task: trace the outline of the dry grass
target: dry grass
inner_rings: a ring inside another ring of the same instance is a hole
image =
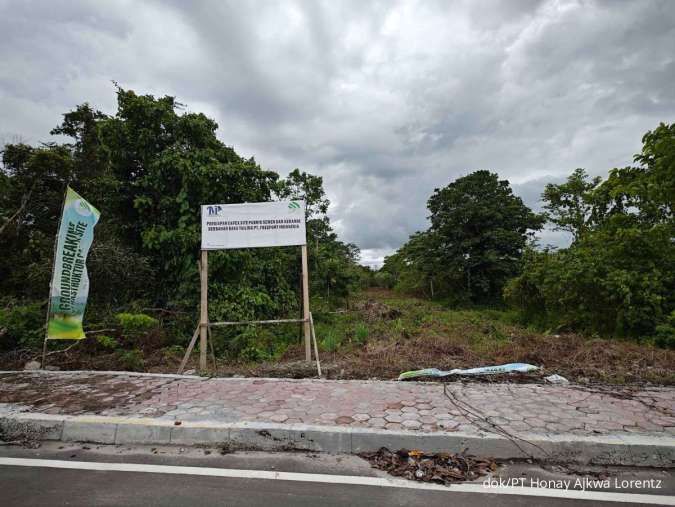
[[[379,289],[365,292],[351,302],[350,309],[342,313],[315,315],[322,363],[330,378],[363,379],[395,379],[403,371],[434,367],[441,369],[463,368],[517,362],[530,363],[544,368],[542,375],[557,373],[577,382],[626,384],[643,383],[675,385],[675,351],[662,349],[627,341],[586,337],[576,334],[553,335],[539,332],[511,323],[506,312],[491,310],[453,310],[434,303]],[[316,375],[315,367],[304,362],[304,347],[299,344],[290,347],[277,361],[262,363],[235,362],[219,357],[217,375],[271,376],[301,378]],[[98,369],[103,370],[126,369],[118,354],[97,350],[94,340],[85,340],[71,351],[50,357],[49,363],[64,369]],[[180,351],[169,354],[161,349],[145,351],[144,371],[172,373],[176,371],[181,358]],[[5,369],[21,369],[28,360],[36,358],[36,351],[13,351],[0,358],[0,366]],[[511,379],[531,381],[539,376],[511,377]],[[196,367],[196,353],[187,369]]]
[[[662,349],[627,341],[584,337],[577,334],[550,335],[500,321],[500,312],[473,310],[449,310],[435,304],[379,290],[366,293],[364,298],[376,300],[400,312],[401,318],[380,321],[369,325],[370,335],[365,344],[350,343],[350,328],[357,322],[365,320],[358,309],[341,315],[322,327],[324,331],[332,326],[344,332],[343,344],[334,352],[322,352],[322,360],[330,365],[329,375],[342,378],[364,379],[369,378],[393,379],[403,371],[433,367],[441,369],[463,368],[515,362],[524,362],[543,367],[545,374],[557,373],[577,382],[632,383],[675,384],[675,351]],[[299,346],[289,349],[280,362],[257,365],[242,365],[223,368],[223,373],[241,373],[261,375],[276,375],[281,373],[280,366],[286,363],[296,363],[303,358],[303,349]]]

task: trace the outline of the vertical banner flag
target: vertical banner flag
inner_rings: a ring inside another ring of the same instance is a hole
[[[47,339],[84,339],[83,318],[89,287],[89,282],[86,266],[86,258],[93,239],[93,230],[100,217],[100,212],[68,186],[58,235],[51,288],[47,334]]]

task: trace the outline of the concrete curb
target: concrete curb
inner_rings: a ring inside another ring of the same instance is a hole
[[[172,420],[127,417],[73,416],[20,412],[4,413],[0,420],[0,429],[7,431],[23,428],[43,440],[71,441],[106,444],[203,445],[221,445],[229,449],[304,450],[334,453],[356,453],[376,450],[384,446],[392,449],[415,448],[431,451],[447,451],[456,452],[466,449],[471,454],[489,456],[499,459],[516,459],[531,458],[563,463],[672,467],[675,462],[675,439],[669,436],[630,435],[622,434],[595,436],[520,434],[518,442],[496,435],[481,435],[461,433],[425,433],[410,431],[392,431],[334,426],[264,423],[226,423],[211,421],[186,421],[177,426]]]

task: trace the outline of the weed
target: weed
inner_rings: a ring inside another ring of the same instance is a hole
[[[117,355],[120,362],[125,370],[134,371],[142,371],[144,368],[144,359],[143,352],[138,349],[133,349],[131,350],[118,350]]]
[[[354,339],[355,343],[359,344],[363,344],[367,341],[369,334],[369,328],[363,323],[361,322],[356,325],[354,333]]]
[[[0,349],[9,349],[16,348],[20,346],[32,348],[38,348],[41,344],[44,337],[44,311],[38,303],[27,305],[15,305],[11,304],[4,308],[0,308],[0,336],[2,336],[2,340],[0,340]]]
[[[184,347],[180,345],[173,345],[164,348],[162,352],[165,359],[169,360],[182,357],[185,351]]]
[[[322,350],[329,352],[335,352],[341,344],[341,340],[339,338],[336,332],[332,330],[325,333],[324,338],[320,343]]]
[[[118,322],[122,329],[123,333],[127,336],[134,336],[148,331],[153,328],[157,327],[160,324],[158,320],[148,315],[141,313],[137,314],[127,313],[118,313],[116,316]]]
[[[102,334],[100,335],[96,335],[95,339],[97,344],[101,346],[102,348],[112,350],[116,349],[120,346],[116,339],[112,337],[107,335]]]

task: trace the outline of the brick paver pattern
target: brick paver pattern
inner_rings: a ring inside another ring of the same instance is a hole
[[[596,387],[493,383],[450,383],[296,380],[244,378],[175,378],[120,374],[15,372],[0,375],[0,411],[20,410],[54,414],[89,414],[159,418],[179,421],[258,422],[359,427],[395,430],[483,432],[493,424],[514,434],[526,433],[591,435],[621,433],[625,432],[675,437],[675,388]]]

